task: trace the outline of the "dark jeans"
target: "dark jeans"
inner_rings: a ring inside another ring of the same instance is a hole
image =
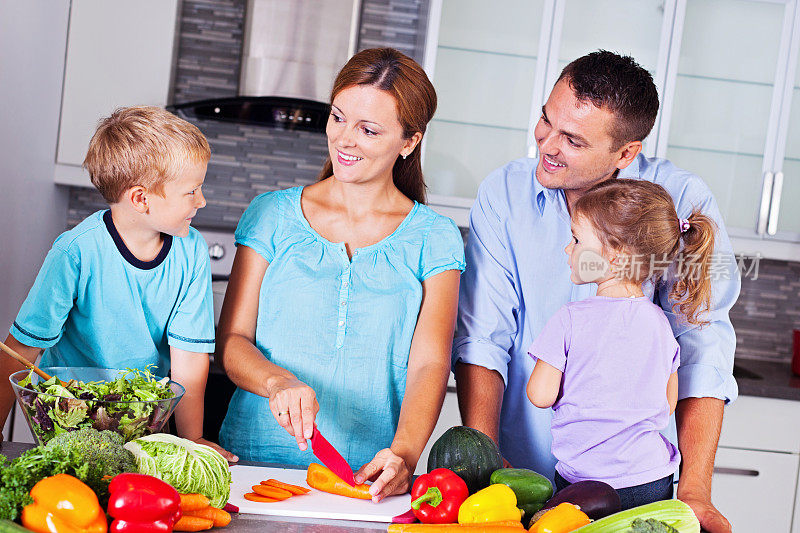
[[[670,475],[655,481],[635,486],[618,489],[616,489],[620,497],[622,510],[628,509],[657,501],[672,499],[673,495],[673,479],[674,475]],[[556,471],[555,476],[556,489],[561,490],[571,484]]]

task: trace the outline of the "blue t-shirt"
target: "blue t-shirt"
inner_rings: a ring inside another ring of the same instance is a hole
[[[563,373],[559,396],[553,406],[552,431],[552,453],[558,460],[556,471],[570,483],[586,480],[599,480],[619,489],[652,482],[674,473],[680,464],[680,453],[661,433],[668,425],[667,381],[680,365],[680,350],[669,323],[662,310],[646,298],[619,298],[594,296],[562,306],[546,324],[529,349],[530,357],[544,361]]]
[[[145,262],[136,259],[127,248],[113,225],[110,210],[95,212],[72,229],[59,236],[48,253],[32,287],[9,332],[22,344],[45,349],[41,361],[42,367],[57,366],[116,368],[141,368],[149,364],[156,364],[155,373],[164,377],[170,369],[169,346],[199,353],[211,353],[214,349],[214,328],[209,255],[205,241],[196,229],[191,228],[188,237],[180,238],[165,235],[161,252],[153,261]]]
[[[464,270],[464,245],[456,224],[417,202],[395,232],[377,243],[355,250],[350,261],[343,243],[329,242],[312,229],[303,215],[300,204],[302,188],[296,188],[266,193],[255,198],[241,218],[235,234],[237,245],[249,246],[269,263],[260,289],[255,346],[273,363],[288,370],[315,390],[320,409],[315,421],[321,432],[356,469],[372,459],[377,451],[390,445],[396,430],[405,389],[409,352],[422,298],[422,281],[446,270]],[[243,459],[304,466],[315,460],[311,451],[300,452],[295,439],[280,427],[270,411],[267,398],[237,388],[232,399],[220,433],[220,444]]]

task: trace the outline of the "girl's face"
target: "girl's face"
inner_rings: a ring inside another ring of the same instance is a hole
[[[610,278],[612,274],[610,266],[610,259],[594,229],[584,217],[573,218],[571,226],[573,238],[565,249],[571,270],[571,281],[576,284],[599,283]]]
[[[396,101],[390,93],[371,86],[355,85],[340,91],[333,100],[326,130],[329,152],[333,167],[333,174],[337,180],[349,183],[363,183],[375,180],[392,180],[392,169],[398,157],[412,152],[422,135],[417,133],[410,139],[403,139],[403,129],[398,118]]]

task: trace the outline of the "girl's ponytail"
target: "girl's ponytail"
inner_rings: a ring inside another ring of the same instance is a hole
[[[685,317],[690,324],[708,325],[709,321],[699,320],[699,315],[710,309],[712,288],[710,273],[714,249],[716,226],[713,220],[696,209],[688,219],[679,222],[683,247],[677,262],[676,279],[669,297],[674,303],[672,307],[674,313],[676,306]]]

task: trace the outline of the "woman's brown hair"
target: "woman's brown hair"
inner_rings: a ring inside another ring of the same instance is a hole
[[[695,208],[687,220],[679,220],[672,198],[662,186],[644,180],[610,179],[593,187],[575,203],[572,216],[576,218],[582,217],[590,223],[605,247],[621,252],[631,259],[617,269],[618,274],[633,282],[642,283],[652,278],[661,283],[669,270],[677,278],[669,295],[674,313],[676,305],[689,323],[703,325],[709,322],[700,320],[699,315],[709,310],[711,297],[710,267],[712,263],[716,226],[713,220]]]
[[[396,100],[398,119],[403,129],[403,139],[409,139],[417,132],[424,135],[428,123],[434,115],[437,105],[437,99],[435,89],[421,66],[408,56],[392,48],[374,48],[363,50],[354,55],[344,66],[336,77],[330,97],[331,103],[338,93],[349,87],[359,85],[368,85],[390,93]],[[395,162],[392,173],[395,186],[407,197],[421,203],[425,203],[426,195],[426,187],[421,167],[421,151],[419,143],[405,160],[399,156]],[[320,181],[333,175],[332,163],[329,156],[318,177]]]

